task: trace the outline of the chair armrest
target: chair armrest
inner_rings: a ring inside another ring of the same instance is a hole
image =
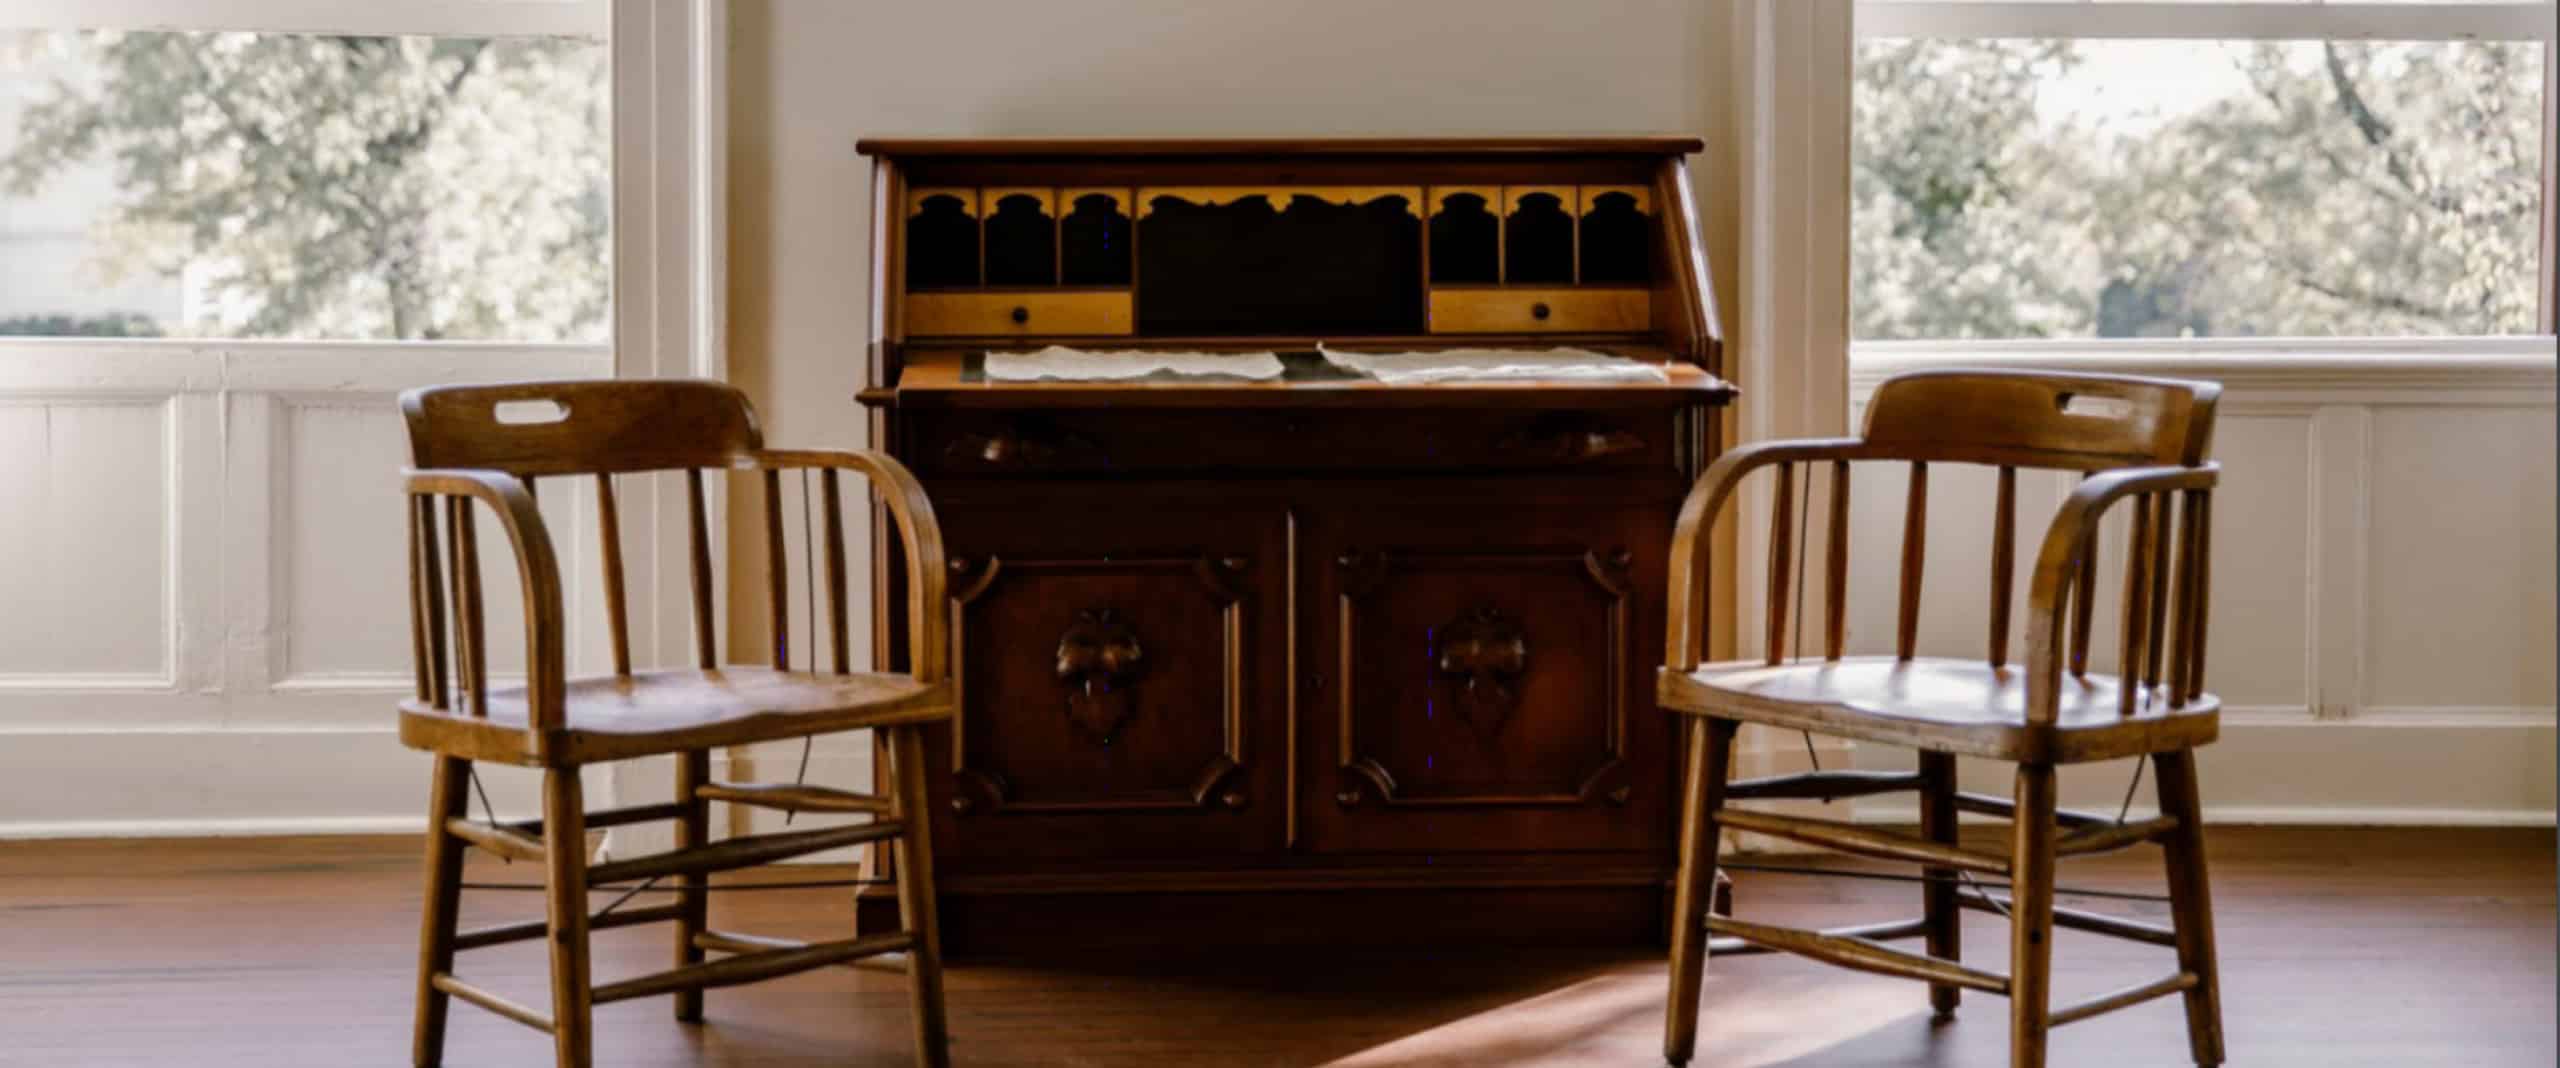
[[[1722,454],[1701,476],[1685,500],[1678,517],[1670,558],[1666,667],[1684,672],[1696,668],[1706,643],[1707,581],[1711,565],[1707,558],[1714,522],[1732,491],[1748,473],[1762,467],[1785,462],[1870,458],[1869,446],[1857,438],[1775,440],[1742,446]]]
[[[753,454],[756,466],[770,470],[806,469],[851,470],[866,476],[887,504],[905,549],[908,582],[909,648],[911,673],[921,682],[939,682],[948,670],[949,606],[945,588],[946,576],[945,553],[938,521],[924,489],[904,464],[885,454],[871,451],[765,449]]]
[[[2042,543],[2030,589],[2028,611],[2028,679],[2027,718],[2030,723],[2052,724],[2058,713],[2059,675],[2063,660],[2061,636],[2070,587],[2083,566],[2084,555],[2094,549],[2098,526],[2109,508],[2123,498],[2139,494],[2211,489],[2218,483],[2220,464],[2210,461],[2196,466],[2160,466],[2111,470],[2093,475],[2080,483],[2059,507]]]
[[[447,497],[477,500],[497,515],[515,556],[526,614],[527,688],[531,725],[538,729],[557,729],[565,716],[562,595],[555,553],[534,499],[519,479],[501,471],[477,469],[415,469],[405,472],[405,493],[411,497]],[[455,605],[457,616],[466,608]],[[467,623],[477,630],[477,620]]]

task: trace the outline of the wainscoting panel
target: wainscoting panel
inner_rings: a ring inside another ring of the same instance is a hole
[[[2384,408],[2373,413],[2370,445],[2367,664],[2359,707],[2390,709],[2548,706],[2555,691],[2554,574],[2554,416],[2548,408]]]
[[[0,583],[0,688],[170,685],[175,668],[172,533],[179,521],[172,450],[173,401],[165,396],[0,400],[0,488]]]

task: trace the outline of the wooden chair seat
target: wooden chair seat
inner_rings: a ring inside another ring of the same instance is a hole
[[[2065,763],[2105,760],[2201,746],[2217,737],[2219,702],[2212,694],[2202,694],[2173,709],[2164,694],[2141,702],[2131,716],[2119,714],[2119,679],[2097,674],[2061,677],[2055,723],[2031,726],[2026,711],[2027,670],[2020,666],[1995,667],[1977,659],[1862,657],[1769,665],[1756,661],[1709,664],[1687,674],[1667,670],[1660,675],[1659,702],[1666,707],[1738,720],[1934,751],[2018,761]]]
[[[565,726],[553,734],[550,760],[542,759],[531,730],[528,696],[523,686],[491,689],[485,717],[410,700],[401,703],[403,740],[409,745],[484,760],[526,764],[578,764],[947,719],[953,702],[948,682],[922,683],[911,675],[871,673],[842,675],[779,671],[764,666],[732,665],[714,670],[681,669],[567,680],[564,684]]]

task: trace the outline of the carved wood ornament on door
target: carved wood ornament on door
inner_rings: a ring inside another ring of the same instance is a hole
[[[1470,725],[1487,734],[1497,732],[1518,705],[1520,677],[1526,672],[1528,657],[1527,639],[1520,621],[1489,605],[1470,610],[1442,627],[1433,660],[1440,675],[1458,687],[1458,712]]]
[[[1067,687],[1066,714],[1072,728],[1099,744],[1110,746],[1137,711],[1133,686],[1143,666],[1144,652],[1135,632],[1108,606],[1081,611],[1059,640],[1056,657],[1056,677]]]

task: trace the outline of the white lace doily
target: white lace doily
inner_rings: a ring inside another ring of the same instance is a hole
[[[1269,380],[1281,378],[1286,370],[1274,351],[1237,353],[1140,351],[1091,351],[1053,345],[1034,352],[989,352],[984,359],[985,378],[1000,381],[1073,380],[1122,380],[1139,378],[1160,372],[1187,375]]]
[[[1544,350],[1464,348],[1422,352],[1374,353],[1319,349],[1326,360],[1336,366],[1392,385],[1458,381],[1496,381],[1514,379],[1556,379],[1590,381],[1669,381],[1668,371],[1660,364],[1585,350],[1558,347]]]

